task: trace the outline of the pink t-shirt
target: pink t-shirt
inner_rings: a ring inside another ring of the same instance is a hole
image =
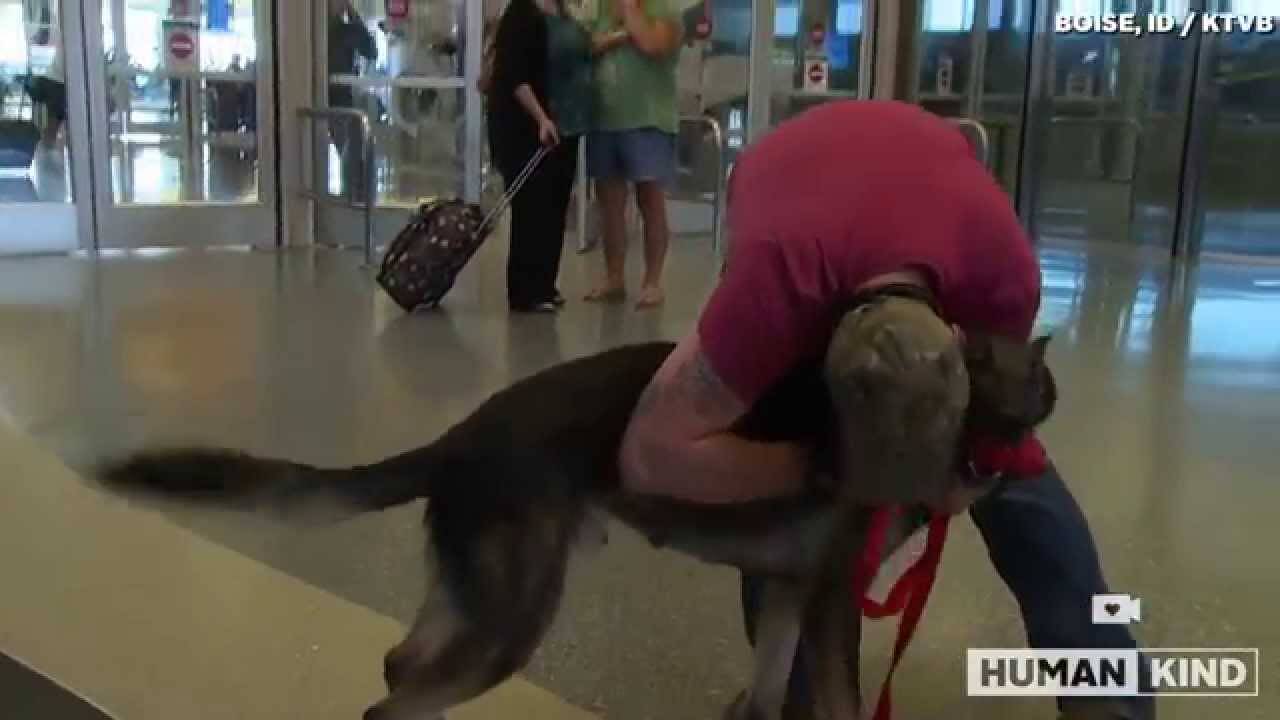
[[[973,153],[964,134],[949,122],[913,105],[895,102],[853,101],[828,103],[785,123],[743,153],[736,165],[729,190],[730,251],[726,273],[701,316],[698,330],[701,347],[718,374],[747,405],[798,364],[821,357],[840,313],[859,287],[876,276],[912,268],[929,277],[944,318],[966,330],[1024,338],[1031,332],[1040,301],[1040,273],[1035,254],[1006,195]]]

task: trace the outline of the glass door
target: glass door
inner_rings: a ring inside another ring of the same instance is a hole
[[[876,0],[774,0],[755,3],[751,69],[750,120],[755,127],[749,135],[754,139],[768,128],[823,102],[871,97],[874,47],[871,39],[875,26]]]
[[[1189,172],[1195,175],[1184,185],[1195,190],[1196,204],[1185,220],[1190,252],[1222,257],[1247,258],[1249,262],[1280,262],[1280,35],[1273,31],[1205,34],[1197,85]],[[1257,17],[1273,17],[1280,25],[1280,3],[1276,0],[1236,0],[1221,10]]]
[[[78,14],[71,4],[71,16],[65,16],[59,0],[0,0],[0,229],[0,254],[72,251],[86,242],[87,233],[82,237],[81,212],[74,203],[85,182],[74,173],[84,161],[84,106],[68,96],[68,78],[78,79],[83,64],[78,31]]]
[[[482,106],[476,82],[479,75],[484,17],[480,4],[457,0],[323,0],[314,16],[317,107],[358,109],[371,120],[373,149],[372,189],[366,188],[363,140],[352,122],[337,119],[308,123],[316,191],[360,205],[371,196],[376,209],[374,234],[380,241],[390,237],[404,220],[405,212],[431,197],[458,196],[477,201],[481,190]],[[317,243],[339,246],[357,245],[364,235],[362,214],[332,203],[316,203],[315,235]]]
[[[233,245],[275,246],[277,238],[277,207],[271,27],[272,3],[259,0],[85,0],[85,14],[91,73],[88,78],[98,247],[206,246]]]
[[[1037,110],[1027,129],[1040,139],[1024,180],[1027,202],[1021,207],[1038,241],[1054,244],[1106,242],[1149,247],[1160,253],[1171,253],[1178,224],[1179,202],[1195,201],[1181,186],[1188,120],[1193,104],[1192,84],[1200,32],[1183,39],[1176,33],[1151,33],[1051,32],[1057,18],[1051,17],[1036,39],[1045,54],[1040,96],[1032,100]],[[1151,14],[1174,15],[1180,23],[1192,7],[1184,0],[1058,0],[1052,4],[1057,16],[1076,16],[1136,12],[1138,24],[1146,28]]]
[[[1020,161],[1026,102],[1026,87],[1031,59],[1032,0],[924,0],[920,5],[918,36],[914,50],[918,61],[912,65],[918,72],[915,100],[925,108],[941,116],[975,121],[986,131],[988,163],[1010,196],[1015,193]]]

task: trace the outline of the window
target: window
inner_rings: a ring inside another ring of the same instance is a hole
[[[775,27],[774,31],[775,37],[784,38],[794,37],[798,34],[799,8],[797,4],[779,2],[775,12]]]
[[[860,33],[862,29],[863,13],[863,5],[862,0],[837,0],[835,31],[837,35],[852,35]]]
[[[976,12],[976,1],[988,2],[988,30],[999,30],[1006,2],[1014,2],[1014,14],[1011,24],[1015,27],[1022,27],[1024,20],[1023,16],[1026,10],[1027,0],[927,0],[924,10],[922,25],[925,32],[936,33],[952,33],[967,32],[971,30]]]
[[[26,71],[27,59],[27,44],[25,20],[22,5],[18,3],[0,5],[0,74],[17,74]]]
[[[974,0],[926,0],[923,16],[923,28],[925,32],[938,33],[964,32],[971,28],[974,14]]]
[[[1223,10],[1241,15],[1264,16],[1271,16],[1276,17],[1280,16],[1280,0],[1232,0],[1221,4],[1228,6]]]

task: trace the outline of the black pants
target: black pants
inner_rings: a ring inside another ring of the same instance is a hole
[[[568,208],[576,172],[579,138],[567,137],[546,156],[515,197],[511,205],[510,244],[507,273],[508,299],[511,307],[526,307],[551,300],[557,293],[556,286],[564,241]],[[495,159],[507,187],[511,185],[534,154],[537,148],[527,147],[517,151],[502,150]]]
[[[349,192],[354,200],[361,202],[366,201],[368,178],[367,169],[364,162],[365,149],[363,136],[357,123],[345,118],[328,120],[328,128],[331,140],[339,155],[341,167],[342,189],[344,193]],[[340,86],[329,86],[329,106],[333,108],[355,108],[355,97],[351,88]]]

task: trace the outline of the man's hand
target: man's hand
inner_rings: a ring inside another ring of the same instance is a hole
[[[743,502],[803,492],[812,463],[811,450],[794,444],[751,442],[728,431],[747,408],[717,376],[699,349],[696,333],[679,343],[642,395],[623,440],[620,463],[624,487],[633,493],[666,496],[689,502],[716,504]]]

